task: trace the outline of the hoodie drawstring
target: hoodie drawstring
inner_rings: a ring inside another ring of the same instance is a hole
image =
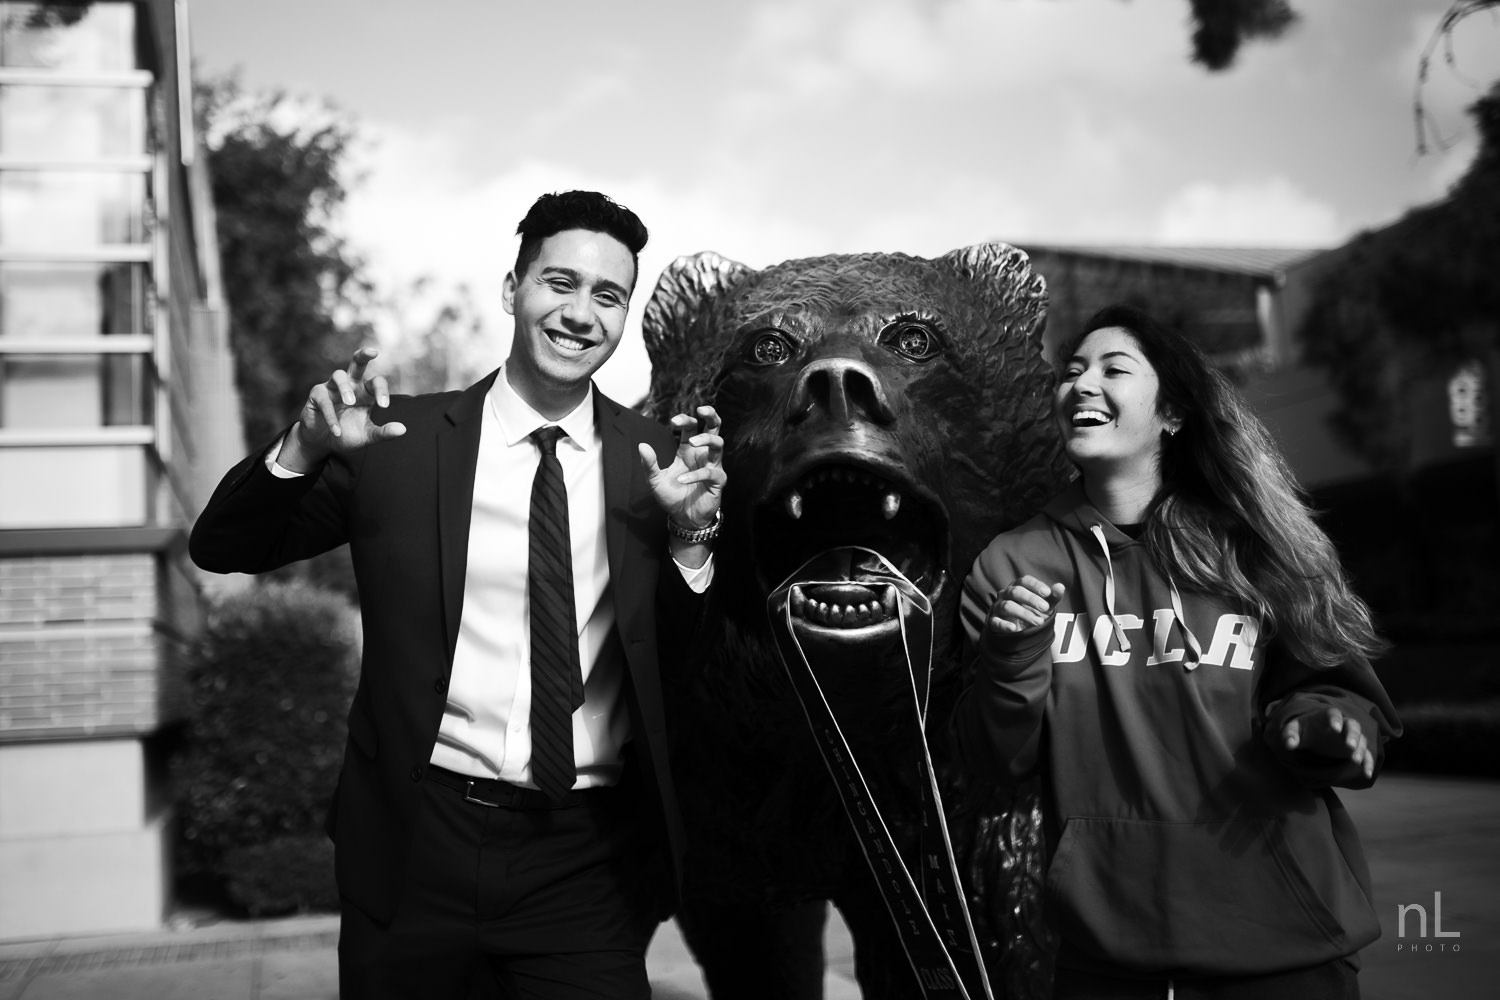
[[[1115,583],[1109,546],[1100,525],[1094,524],[1089,529],[1100,546],[1106,565],[1106,573],[1104,589],[1105,609],[1114,629],[1116,639],[1122,651],[1127,652],[1131,649],[1130,644],[1116,616],[1115,609]]]
[[[1129,652],[1131,646],[1116,616],[1115,607],[1115,582],[1111,554],[1102,527],[1097,523],[1090,526],[1090,532],[1099,545],[1104,558],[1106,571],[1104,587],[1105,610],[1113,626],[1116,639],[1122,652]],[[1186,623],[1179,592],[1173,580],[1168,575],[1167,580],[1170,590],[1174,621],[1182,630],[1187,646],[1187,654],[1184,660],[1184,669],[1191,671],[1198,666],[1202,656],[1201,644]]]
[[[1184,662],[1184,668],[1190,671],[1196,668],[1201,659],[1202,653],[1201,645],[1186,623],[1182,607],[1180,594],[1173,580],[1168,577],[1174,619],[1183,632],[1188,649]]]

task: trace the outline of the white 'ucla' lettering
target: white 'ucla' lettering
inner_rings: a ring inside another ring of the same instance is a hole
[[[1103,666],[1119,666],[1128,663],[1131,653],[1114,647],[1114,625],[1106,615],[1091,621],[1088,615],[1080,613],[1059,613],[1055,616],[1052,655],[1054,664],[1083,661],[1090,642]],[[1211,644],[1201,663],[1223,666],[1227,657],[1230,669],[1250,670],[1254,668],[1254,651],[1259,635],[1259,624],[1253,617],[1226,614],[1219,616]],[[1153,624],[1152,651],[1145,663],[1150,666],[1183,661],[1185,654],[1183,646],[1170,647],[1172,625],[1178,620],[1171,608],[1152,611]],[[1122,614],[1115,616],[1121,629],[1126,631],[1141,629],[1145,622],[1135,615]]]
[[[1078,662],[1084,658],[1086,650],[1084,641],[1086,622],[1086,616],[1070,613],[1058,613],[1054,621],[1053,663]]]
[[[1258,637],[1258,624],[1256,620],[1247,616],[1226,614],[1220,616],[1211,645],[1202,662],[1206,664],[1222,665],[1229,650],[1233,645],[1233,656],[1229,663],[1231,669],[1253,670],[1254,663],[1252,654]]]
[[[1092,637],[1095,649],[1101,663],[1106,666],[1122,666],[1130,660],[1130,653],[1123,648],[1113,652],[1108,651],[1115,632],[1114,623],[1106,615],[1096,620]],[[1138,629],[1144,624],[1142,619],[1133,615],[1118,614],[1114,617],[1122,631]]]
[[[1176,620],[1176,616],[1172,608],[1154,610],[1153,615],[1154,621],[1153,652],[1146,662],[1149,667],[1163,663],[1182,661],[1185,654],[1185,648],[1167,649],[1172,625]]]

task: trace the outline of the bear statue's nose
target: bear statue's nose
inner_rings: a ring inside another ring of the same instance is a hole
[[[802,371],[788,403],[787,419],[790,424],[799,424],[820,409],[837,426],[853,426],[861,417],[884,427],[894,423],[895,415],[879,377],[873,368],[861,361],[850,358],[823,358],[808,364]]]

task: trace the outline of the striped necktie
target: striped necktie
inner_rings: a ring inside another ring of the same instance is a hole
[[[528,576],[531,652],[532,701],[530,723],[532,748],[531,771],[533,782],[553,799],[561,799],[573,786],[576,776],[571,713],[583,704],[583,689],[578,648],[567,496],[555,442],[564,432],[557,426],[542,427],[531,434],[542,455],[533,483],[530,506]]]

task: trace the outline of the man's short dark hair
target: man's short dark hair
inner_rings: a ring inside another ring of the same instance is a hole
[[[604,234],[615,238],[629,250],[638,273],[638,254],[648,241],[648,231],[638,216],[629,209],[598,192],[576,190],[564,192],[544,194],[533,204],[515,232],[522,237],[514,271],[518,278],[523,277],[530,265],[539,256],[541,243],[550,236],[569,230],[584,230]]]

